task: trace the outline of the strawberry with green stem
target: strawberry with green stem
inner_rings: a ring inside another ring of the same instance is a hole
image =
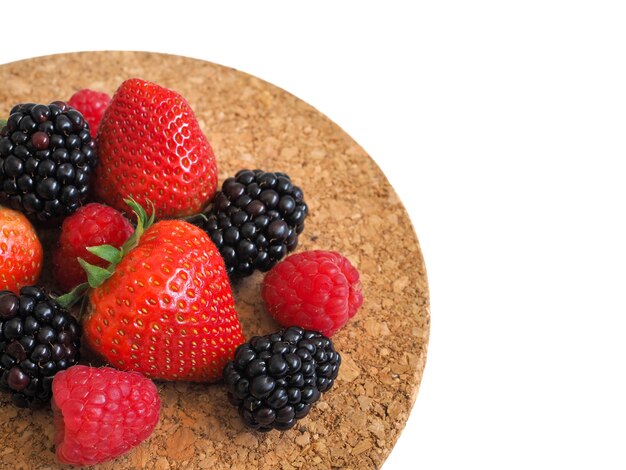
[[[84,316],[83,321],[84,338],[89,347],[113,366],[122,370],[134,370],[154,379],[208,382],[220,380],[225,363],[232,358],[235,350],[244,340],[242,330],[235,310],[231,287],[221,256],[207,235],[200,229],[182,220],[164,220],[154,223],[154,209],[150,218],[136,201],[128,198],[127,203],[137,215],[137,226],[135,232],[120,249],[106,245],[88,248],[90,252],[110,263],[106,269],[78,260],[87,272],[88,282],[78,286],[71,292],[57,299],[64,305],[72,305],[83,299]]]

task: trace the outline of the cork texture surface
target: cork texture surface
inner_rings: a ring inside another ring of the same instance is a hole
[[[358,314],[332,338],[344,361],[334,387],[315,405],[310,414],[289,431],[263,434],[245,429],[235,409],[228,402],[223,384],[157,383],[162,405],[160,422],[150,438],[124,456],[93,468],[104,469],[327,469],[336,468],[359,469],[380,468],[400,435],[415,401],[426,360],[430,317],[426,271],[420,247],[407,213],[383,173],[359,145],[319,111],[281,89],[240,71],[203,61],[176,56],[141,52],[89,52],[42,57],[0,66],[0,116],[7,116],[14,103],[66,100],[79,88],[92,88],[113,94],[123,80],[136,76],[176,90],[188,100],[216,153],[220,182],[243,167],[285,172],[303,189],[310,211],[297,250],[330,249],[344,253],[358,269],[362,278],[365,300]],[[0,397],[0,469],[61,469],[55,462],[51,408],[33,411],[14,408],[5,394]],[[265,312],[260,297],[261,272],[233,285],[235,301],[246,338],[280,329]]]

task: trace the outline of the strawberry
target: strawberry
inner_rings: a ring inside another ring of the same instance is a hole
[[[121,211],[129,211],[123,200],[130,196],[145,206],[149,200],[154,204],[157,219],[190,215],[201,211],[213,196],[217,187],[217,170],[215,157],[212,149],[201,129],[191,108],[185,99],[177,92],[140,79],[130,79],[123,82],[113,97],[101,121],[97,138],[99,157],[95,193],[101,201]]]
[[[83,337],[90,348],[115,367],[122,370],[134,370],[154,379],[206,382],[221,379],[223,367],[233,357],[235,349],[244,341],[223,259],[206,233],[197,227],[181,220],[164,220],[151,225],[154,213],[149,221],[145,212],[135,203],[129,203],[136,211],[138,222],[136,231],[120,250],[106,245],[89,251],[110,261],[111,265],[105,269],[82,262],[87,268],[89,283],[92,287],[88,294],[88,304],[83,323]],[[74,293],[85,289],[81,284],[75,291],[57,299],[62,303],[68,302]]]
[[[41,274],[43,259],[43,251],[42,246],[32,225],[23,214],[14,210],[0,206],[0,290],[9,290],[17,293],[22,286],[35,284]]]

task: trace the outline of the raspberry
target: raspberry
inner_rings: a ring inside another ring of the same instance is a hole
[[[263,280],[262,295],[267,311],[284,327],[295,325],[303,328],[322,332],[325,336],[331,336],[354,316],[363,301],[362,289],[358,272],[347,259],[337,252],[316,250],[292,254],[268,272]]]
[[[59,462],[76,465],[93,465],[110,460],[127,452],[150,436],[159,419],[160,401],[155,384],[138,372],[123,372],[107,367],[98,368],[78,365],[58,373],[53,380],[52,389],[53,394],[52,407],[54,412],[56,456]]]
[[[91,135],[96,137],[99,125],[104,113],[112,98],[108,94],[88,89],[81,89],[74,94],[68,101],[68,105],[80,111],[90,127]]]
[[[91,253],[85,248],[107,244],[119,248],[130,236],[133,232],[133,228],[129,221],[119,212],[108,206],[96,203],[91,203],[80,208],[72,215],[63,220],[58,246],[53,254],[53,261],[58,287],[65,291],[69,291],[77,285],[87,281],[87,277],[85,272],[78,262],[79,257],[91,264],[106,268],[107,262]]]

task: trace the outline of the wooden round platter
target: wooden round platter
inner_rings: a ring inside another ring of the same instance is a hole
[[[343,360],[336,384],[314,407],[309,415],[288,432],[259,433],[245,429],[235,408],[228,403],[223,384],[157,383],[162,405],[160,422],[151,437],[126,455],[97,467],[104,469],[275,469],[380,468],[404,427],[417,394],[426,358],[429,330],[429,298],[425,266],[416,235],[405,209],[380,169],[358,144],[320,112],[283,90],[254,77],[231,68],[185,57],[141,52],[87,52],[40,57],[0,66],[0,116],[7,116],[14,103],[27,102],[48,103],[55,100],[67,100],[79,88],[91,88],[113,94],[123,80],[136,76],[179,91],[190,103],[217,156],[220,182],[243,167],[285,172],[303,189],[310,211],[297,250],[333,249],[346,255],[361,273],[365,300],[358,314],[332,338]],[[15,408],[5,394],[0,397],[0,468],[41,470],[55,468],[53,418],[49,408],[34,411]],[[280,329],[265,312],[260,297],[261,272],[233,285],[235,301],[246,338]]]

